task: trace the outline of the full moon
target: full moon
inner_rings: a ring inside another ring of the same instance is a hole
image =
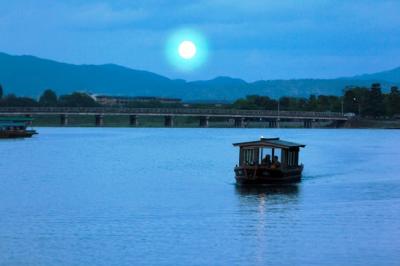
[[[196,54],[196,48],[195,44],[191,41],[186,41],[188,40],[181,42],[178,49],[180,57],[181,57],[188,60],[189,59],[193,58]]]

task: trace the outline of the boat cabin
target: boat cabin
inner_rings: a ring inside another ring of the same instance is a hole
[[[25,130],[27,126],[26,125],[25,123],[19,122],[4,122],[0,121],[0,131],[12,131],[21,130]]]
[[[278,138],[262,138],[257,141],[238,143],[232,145],[240,147],[239,158],[239,166],[248,165],[254,166],[255,165],[263,165],[272,164],[274,162],[284,168],[289,167],[295,167],[299,166],[299,151],[301,147],[305,147],[305,145],[282,140]],[[278,158],[278,162],[274,160]]]
[[[287,141],[276,138],[262,138],[260,140],[233,144],[234,146],[239,147],[239,163],[235,168],[236,177],[237,181],[253,181],[264,182],[284,180],[287,181],[292,179],[296,181],[300,179],[303,166],[299,161],[299,156],[300,148],[306,147],[305,145]]]
[[[35,134],[37,134],[38,133],[34,130],[28,130],[27,127],[31,124],[32,120],[32,118],[24,117],[0,117],[0,138],[11,138],[26,137],[30,137]]]

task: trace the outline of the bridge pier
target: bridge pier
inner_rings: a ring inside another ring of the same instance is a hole
[[[277,120],[269,120],[269,128],[278,128],[279,126],[279,121]]]
[[[137,115],[130,115],[129,118],[129,122],[130,126],[136,127],[137,125],[138,127],[138,122]]]
[[[245,121],[244,117],[237,117],[239,118],[235,118],[234,123],[235,121],[235,127],[238,128],[243,128],[244,126],[244,119]]]
[[[32,121],[28,121],[25,123],[29,126],[32,126]],[[25,117],[30,118],[32,118],[32,115],[30,114],[26,114]]]
[[[96,126],[100,126],[100,127],[104,125],[104,115],[95,115],[95,124]]]
[[[165,120],[164,123],[165,127],[173,127],[174,125],[174,117],[172,116],[165,116]]]
[[[341,120],[334,120],[333,123],[336,129],[337,128],[341,128],[345,126],[346,122],[347,121]]]
[[[304,128],[312,128],[312,120],[308,119],[304,120]]]
[[[67,126],[69,122],[69,118],[67,114],[61,114],[60,117],[60,122],[61,126]]]
[[[200,116],[199,126],[205,128],[207,128],[209,125],[209,117],[207,116],[202,116],[201,118]]]

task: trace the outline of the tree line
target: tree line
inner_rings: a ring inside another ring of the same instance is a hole
[[[311,95],[307,98],[291,97],[282,97],[278,100],[272,99],[266,96],[250,95],[243,99],[239,99],[232,104],[233,108],[238,109],[283,110],[294,111],[342,112],[347,113],[353,113],[360,116],[374,118],[387,117],[391,117],[395,115],[400,115],[400,92],[398,86],[393,86],[388,93],[382,93],[381,85],[375,82],[370,88],[362,87],[346,87],[342,96]]]
[[[3,96],[3,90],[0,84],[0,106],[5,107],[58,107],[96,107],[100,106],[91,96],[85,93],[79,92],[75,92],[70,94],[62,95],[58,97],[54,91],[50,89],[45,90],[38,100],[28,97],[19,97],[14,94],[10,94]]]
[[[282,97],[277,100],[267,96],[251,95],[245,97],[237,100],[231,104],[218,105],[212,104],[191,104],[192,107],[201,108],[223,108],[242,109],[275,110],[301,111],[336,112],[353,113],[360,116],[377,118],[384,117],[391,117],[395,115],[400,115],[400,92],[398,87],[393,86],[389,93],[383,93],[379,83],[374,83],[370,88],[364,87],[346,87],[342,96],[312,95],[307,98],[295,97]],[[100,106],[91,96],[85,93],[77,92],[65,95],[57,96],[53,90],[45,90],[38,100],[27,97],[18,97],[13,94],[3,95],[3,89],[0,84],[0,106],[7,107],[35,107],[39,106],[48,107],[96,107]],[[158,102],[151,102],[145,103],[130,103],[127,107],[170,107]],[[184,107],[184,104],[174,104],[174,108]]]
[[[9,94],[3,97],[3,90],[0,84],[0,107],[101,107],[101,105],[92,97],[88,94],[83,92],[74,92],[70,94],[58,96],[53,90],[49,89],[45,90],[39,98],[38,100],[28,97],[18,97],[14,94]],[[165,107],[176,108],[183,107],[183,105],[179,103],[162,103],[156,100],[152,100],[144,102],[138,101],[133,101],[127,104],[125,107],[140,108],[152,108]]]

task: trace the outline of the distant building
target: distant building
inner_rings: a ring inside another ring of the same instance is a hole
[[[168,98],[156,97],[138,96],[134,97],[128,96],[116,96],[96,95],[91,96],[94,98],[96,102],[102,105],[107,106],[125,106],[131,104],[129,103],[134,103],[141,102],[139,103],[155,102],[159,102],[165,104],[178,104],[182,103],[182,100],[177,98]]]

